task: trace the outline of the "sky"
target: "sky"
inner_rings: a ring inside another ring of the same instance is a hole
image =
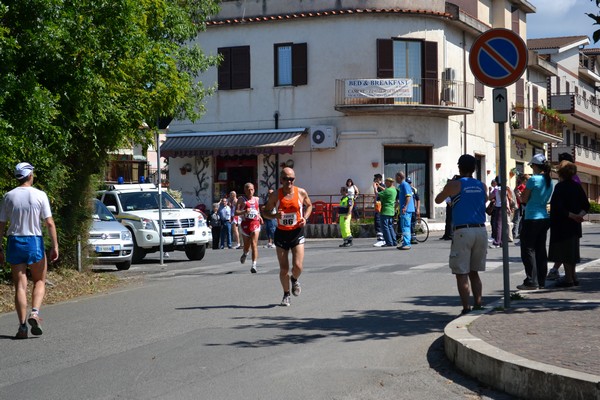
[[[600,10],[596,5],[596,0],[529,0],[529,3],[536,7],[536,13],[532,14],[527,14],[527,38],[540,38],[566,36],[584,35],[589,37],[591,42],[590,47],[600,47],[600,42],[593,44],[592,36],[594,31],[600,29],[600,25],[593,26],[594,21],[585,14],[588,13],[598,14]]]

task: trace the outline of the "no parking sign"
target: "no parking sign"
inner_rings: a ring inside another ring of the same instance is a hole
[[[527,66],[528,51],[526,45],[521,37],[509,29],[498,28],[489,30],[479,36],[472,45],[469,57],[469,63],[474,76],[482,83],[487,86],[494,87],[505,87],[515,82],[521,77]]]

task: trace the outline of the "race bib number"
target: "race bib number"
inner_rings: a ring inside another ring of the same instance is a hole
[[[286,213],[285,215],[284,213],[280,221],[281,225],[288,226],[293,226],[297,224],[297,217],[296,213]]]
[[[250,209],[247,215],[247,218],[250,219],[257,219],[258,215],[258,214],[257,210],[253,209]]]

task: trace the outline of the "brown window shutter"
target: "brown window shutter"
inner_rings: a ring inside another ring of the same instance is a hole
[[[231,48],[219,48],[218,51],[219,55],[221,55],[223,59],[222,60],[218,67],[218,90],[227,90],[231,89]]]
[[[239,89],[250,88],[250,46],[231,47],[231,89]]]
[[[303,85],[307,84],[307,43],[300,43],[292,45],[292,83],[294,86]]]
[[[433,42],[425,41],[423,45],[423,82],[424,104],[436,105],[439,104],[438,79],[438,63],[437,42]]]
[[[393,43],[392,39],[377,39],[377,78],[393,78]]]
[[[479,80],[475,79],[475,83],[474,87],[475,93],[475,97],[479,99],[483,99],[485,96],[485,88],[484,86]]]
[[[473,17],[477,18],[478,14],[477,12],[478,4],[478,0],[454,0],[450,3],[456,4],[461,10],[462,11],[468,14]]]
[[[511,9],[511,25],[513,32],[519,34],[520,32],[519,28],[520,24],[519,25],[520,19],[520,11],[517,6],[513,6]]]
[[[516,99],[516,103],[524,105],[525,104],[524,87],[525,83],[523,79],[519,79],[516,83],[515,89]]]

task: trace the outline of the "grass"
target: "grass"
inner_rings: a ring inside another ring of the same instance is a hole
[[[54,304],[78,297],[83,296],[106,292],[112,289],[126,285],[129,281],[122,280],[113,274],[97,273],[86,271],[80,273],[75,270],[65,268],[49,271],[47,277],[46,294],[44,300],[43,305]],[[5,282],[0,283],[0,313],[4,313],[14,311],[14,289],[12,284]],[[31,292],[33,285],[29,280],[28,289],[28,302],[31,303]]]

